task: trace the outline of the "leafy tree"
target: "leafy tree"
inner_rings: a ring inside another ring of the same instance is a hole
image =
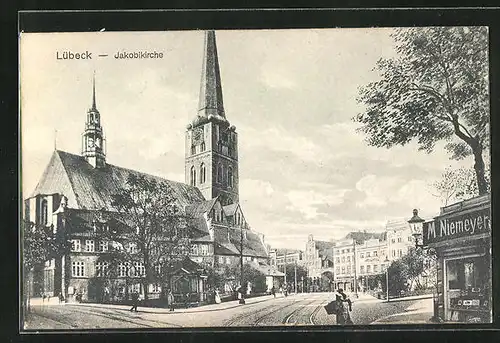
[[[443,173],[440,179],[432,184],[432,186],[438,193],[433,195],[441,199],[444,206],[448,205],[451,202],[455,202],[467,199],[479,195],[477,184],[477,180],[474,169],[461,167],[457,169],[453,169],[448,166]],[[490,188],[490,181],[489,164],[486,162],[485,173],[485,178],[487,183],[488,191]]]
[[[248,282],[250,282],[252,286],[253,292],[257,293],[261,293],[267,290],[266,280],[266,276],[260,271],[256,269],[249,263],[245,263],[243,266],[243,288],[245,289]],[[231,274],[234,275],[235,279],[238,284],[241,279],[240,277],[241,273],[239,264],[234,264],[231,269]]]
[[[290,283],[294,283],[295,279],[295,264],[293,264],[289,263],[288,265],[287,263],[285,270],[286,270],[286,274],[287,282]],[[297,282],[300,282],[301,278],[302,277],[306,278],[307,276],[307,270],[304,266],[300,265],[296,265],[297,277]]]
[[[27,220],[23,220],[20,227],[22,240],[22,265],[24,278],[23,283],[25,287],[24,292],[24,298],[23,305],[25,310],[29,312],[29,297],[30,291],[29,274],[34,268],[47,261],[62,256],[70,250],[70,244],[64,231],[60,230],[54,231],[54,226],[47,226],[31,222]]]
[[[207,276],[207,284],[214,288],[216,288],[220,290],[224,290],[225,284],[228,278],[234,277],[229,266],[225,265],[221,268],[215,268],[206,264],[205,269]]]
[[[388,268],[389,294],[392,295],[399,295],[402,290],[407,290],[406,273],[406,269],[404,264],[400,259],[392,262]],[[382,273],[384,274],[379,274],[377,281],[382,285],[382,290],[385,294],[387,287],[386,273]]]
[[[404,145],[416,138],[420,149],[429,153],[433,151],[436,142],[443,140],[447,141],[446,149],[450,152],[452,159],[462,159],[470,155],[474,156],[474,168],[477,181],[478,193],[482,195],[488,192],[482,151],[489,148],[489,105],[488,70],[488,31],[486,27],[431,27],[427,28],[398,28],[393,35],[396,45],[397,57],[389,59],[380,59],[375,67],[381,73],[381,80],[370,83],[360,89],[358,101],[366,106],[365,110],[352,119],[364,125],[359,130],[367,135],[367,141],[369,145],[389,148],[396,145]]]
[[[191,247],[190,238],[193,231],[192,220],[177,204],[173,189],[167,183],[153,180],[140,176],[130,175],[124,187],[114,194],[112,204],[122,216],[121,222],[127,224],[122,226],[122,230],[108,233],[113,244],[107,255],[108,259],[115,263],[122,263],[129,268],[128,272],[132,273],[143,284],[145,300],[148,301],[148,285],[162,279],[169,280],[169,276],[165,274],[173,263],[183,260],[190,253]],[[134,268],[137,263],[144,267],[143,272],[138,268]]]
[[[400,258],[400,261],[404,267],[402,271],[404,276],[408,282],[408,288],[411,289],[413,288],[413,284],[416,283],[420,287],[420,277],[424,271],[424,267],[425,255],[422,249],[417,249],[412,247],[407,254]]]

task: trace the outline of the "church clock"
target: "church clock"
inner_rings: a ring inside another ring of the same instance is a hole
[[[201,127],[197,128],[193,131],[193,145],[197,145],[202,143],[204,141],[203,132],[203,128]]]

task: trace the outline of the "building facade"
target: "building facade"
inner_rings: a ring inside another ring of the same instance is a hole
[[[137,261],[114,266],[103,263],[101,257],[117,244],[117,239],[113,239],[114,232],[118,235],[121,229],[134,230],[134,224],[113,206],[113,195],[123,188],[130,177],[142,178],[165,184],[171,189],[177,206],[189,219],[194,232],[190,233],[191,249],[188,259],[181,264],[169,267],[176,278],[173,287],[174,292],[197,293],[201,301],[208,286],[201,267],[207,265],[218,268],[237,263],[242,256],[244,261],[257,263],[263,268],[267,265],[269,253],[263,235],[251,229],[239,203],[237,137],[234,126],[230,125],[225,116],[222,99],[222,91],[214,31],[208,31],[205,36],[205,42],[199,110],[195,119],[188,125],[186,136],[185,184],[110,164],[106,161],[105,136],[96,102],[95,77],[93,83],[91,107],[87,113],[80,155],[55,150],[34,192],[25,202],[25,218],[35,223],[65,232],[71,241],[71,251],[57,260],[49,261],[34,270],[31,293],[53,295],[62,294],[67,300],[98,300],[110,293],[117,298],[125,297],[134,290],[154,296],[165,290],[166,284],[151,284],[144,290],[138,281],[144,274],[146,268]],[[106,284],[103,277],[113,269],[113,285]],[[134,244],[125,244],[124,249],[133,256],[137,248]]]
[[[334,261],[333,260],[333,248],[335,244],[334,242],[330,242],[324,241],[314,240],[313,235],[309,235],[306,245],[304,264],[307,269],[309,279],[319,279],[323,273],[327,272],[331,272],[333,274]]]
[[[407,219],[400,219],[398,220],[392,220],[387,222],[386,227],[386,236],[388,259],[391,261],[396,260],[407,254],[410,249],[415,246],[414,239]]]
[[[355,242],[351,239],[336,241],[334,248],[333,249],[334,259],[334,280],[335,288],[337,289],[341,288],[347,291],[351,291],[354,290],[355,268]]]
[[[374,289],[380,285],[370,282],[370,276],[378,275],[385,272],[390,263],[387,256],[387,241],[376,239],[370,239],[356,247],[357,257],[357,274],[359,281],[359,288],[362,292],[370,289]]]
[[[437,257],[437,285],[435,301],[435,315],[447,322],[474,323],[492,323],[492,299],[493,293],[491,256],[492,252],[491,237],[491,201],[489,195],[483,195],[441,208],[440,215],[424,223],[423,228],[423,243],[426,248],[435,250]]]
[[[296,249],[271,249],[269,254],[270,260],[270,264],[277,267],[281,271],[283,271],[285,265],[295,265],[293,264],[301,265],[305,265],[304,252]]]

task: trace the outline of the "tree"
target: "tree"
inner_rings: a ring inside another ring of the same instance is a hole
[[[441,199],[444,206],[451,202],[464,200],[479,195],[477,181],[474,170],[470,168],[466,168],[462,167],[457,169],[453,169],[448,166],[443,173],[440,179],[432,184],[432,186],[438,193],[433,195]],[[490,181],[489,164],[486,162],[485,173],[485,177],[488,189],[490,189]]]
[[[483,155],[484,149],[489,149],[488,31],[486,27],[430,27],[397,29],[393,35],[396,45],[398,57],[389,59],[379,59],[375,68],[381,73],[381,79],[360,88],[358,102],[365,105],[365,110],[352,119],[364,125],[359,130],[367,135],[367,143],[372,146],[389,148],[396,145],[404,145],[416,138],[420,150],[432,152],[437,141],[447,140],[446,148],[451,154],[451,158],[458,160],[471,155],[474,157],[474,170],[477,181],[478,193],[482,195],[488,192]]]
[[[209,265],[205,265],[204,267],[207,274],[207,284],[214,288],[216,288],[220,290],[224,290],[225,284],[228,278],[230,278],[232,273],[229,266],[225,265],[221,268],[216,268]]]
[[[290,264],[287,264],[285,269],[286,271],[286,275],[287,281],[293,283],[295,280],[295,264],[294,264],[288,263]],[[296,265],[297,275],[297,282],[301,281],[301,277],[307,278],[307,270],[304,266],[300,265]]]
[[[260,271],[256,269],[249,263],[245,263],[243,266],[243,284],[242,286],[245,292],[246,290],[246,286],[249,281],[252,285],[252,288],[255,293],[261,293],[267,291],[266,279],[266,275]],[[241,273],[239,264],[234,264],[231,268],[230,274],[235,276],[235,280],[240,280]]]
[[[191,246],[190,240],[193,220],[182,211],[177,204],[173,189],[167,183],[154,180],[140,176],[130,175],[124,187],[114,194],[112,204],[118,211],[121,216],[121,221],[126,223],[125,228],[120,232],[110,232],[110,238],[114,243],[107,256],[111,260],[125,265],[140,281],[144,289],[145,300],[148,301],[148,284],[164,279],[169,280],[169,276],[164,274],[174,262],[180,261],[190,254]]]
[[[407,280],[409,282],[408,287],[410,290],[413,289],[413,285],[415,282],[419,288],[420,286],[420,278],[424,270],[424,266],[425,256],[422,249],[418,249],[411,247],[407,254],[401,257],[400,261],[403,267],[402,271],[403,275]]]
[[[30,279],[29,275],[34,268],[47,261],[62,256],[70,250],[70,244],[64,231],[60,230],[54,231],[54,227],[34,223],[27,220],[21,221],[22,253],[22,262],[23,274],[24,294],[23,305],[25,310],[29,311],[30,295]]]
[[[406,290],[407,288],[406,269],[400,258],[392,262],[388,268],[389,295],[399,295],[401,291]],[[386,273],[378,274],[376,279],[377,283],[380,283],[382,287],[382,290],[385,294],[387,287]]]

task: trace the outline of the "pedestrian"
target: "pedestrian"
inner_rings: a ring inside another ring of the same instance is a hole
[[[61,304],[64,300],[64,295],[63,297],[62,293],[59,293],[59,304]]]
[[[221,302],[221,300],[218,289],[215,289],[215,294],[214,299],[215,297],[215,302],[216,304],[220,304]]]
[[[343,289],[339,288],[336,295],[336,306],[337,310],[336,314],[337,324],[342,325],[352,325],[353,323],[350,316],[350,312],[352,311],[352,303],[351,301],[344,292]]]
[[[283,289],[281,285],[279,291],[283,296]]]
[[[276,297],[276,290],[274,286],[271,288],[271,293],[274,297],[275,299]]]
[[[139,294],[136,290],[135,292],[133,292],[131,296],[132,296],[132,309],[131,307],[130,311],[134,311],[134,309],[136,313],[139,301]]]
[[[167,296],[167,302],[169,306],[170,311],[174,311],[174,300],[175,300],[171,290],[169,290]]]

